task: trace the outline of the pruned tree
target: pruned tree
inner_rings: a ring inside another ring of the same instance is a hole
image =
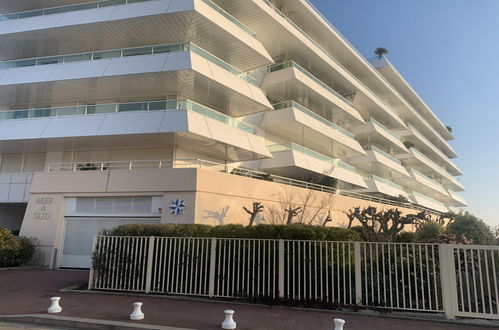
[[[250,210],[244,206],[243,207],[244,211],[248,213],[250,216],[250,220],[248,226],[248,227],[253,225],[258,214],[264,211],[264,206],[259,202],[253,202],[252,206],[252,210]]]
[[[369,206],[369,207],[362,209],[359,206],[354,208],[345,213],[349,219],[349,223],[348,228],[350,228],[354,220],[356,220],[361,224],[364,235],[368,241],[376,242],[389,241],[394,241],[396,237],[405,227],[407,225],[415,224],[418,220],[421,214],[411,214],[403,215],[399,208],[378,211],[376,207]]]
[[[288,209],[285,209],[285,213],[287,214],[286,221],[286,225],[290,225],[293,224],[293,218],[295,217],[302,212],[302,207],[298,207],[293,209],[290,205]]]
[[[326,224],[333,221],[333,219],[331,215],[331,213],[329,210],[328,213],[322,224],[324,226],[328,225]]]

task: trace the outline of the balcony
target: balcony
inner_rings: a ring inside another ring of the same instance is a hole
[[[254,135],[255,128],[205,106],[189,100],[161,100],[156,101],[89,105],[66,107],[20,110],[0,112],[0,139],[5,147],[15,148],[18,140],[29,140],[25,146],[36,143],[38,148],[45,148],[51,143],[65,139],[76,145],[83,145],[87,148],[96,148],[115,147],[121,145],[142,147],[147,146],[173,146],[201,154],[209,154],[213,157],[235,161],[240,161],[257,158],[271,157],[262,137]]]
[[[448,172],[442,167],[422,153],[415,148],[408,148],[409,153],[397,156],[398,159],[402,160],[405,166],[408,167],[415,168],[421,172],[431,173],[431,176],[438,179],[439,183],[440,181],[444,187],[451,189],[455,191],[465,191],[464,186],[458,179]]]
[[[409,196],[411,201],[416,204],[435,210],[439,212],[448,212],[449,210],[444,204],[444,203],[438,201],[423,194],[413,191]]]
[[[362,125],[355,126],[350,129],[353,134],[355,134],[356,140],[360,142],[363,145],[368,145],[372,144],[385,146],[395,154],[403,153],[407,153],[407,149],[402,142],[399,136],[374,119],[372,118],[368,118],[366,124]]]
[[[365,155],[365,152],[350,132],[338,126],[321,116],[293,101],[288,101],[272,105],[276,109],[273,111],[268,111],[249,116],[245,119],[254,123],[268,131],[278,135],[288,141],[302,145],[334,158],[342,158],[347,156],[360,155]]]
[[[365,172],[375,174],[381,177],[393,179],[394,178],[405,178],[409,177],[409,173],[407,171],[401,164],[400,160],[399,160],[393,156],[377,147],[370,145],[364,147],[368,155],[349,158],[348,162],[357,168],[362,170]]]
[[[309,149],[293,143],[288,144],[272,145],[268,147],[274,158],[260,161],[259,168],[273,174],[281,175],[296,178],[305,178],[310,175],[317,174],[332,177],[350,185],[366,188],[367,187],[361,175],[359,175],[354,167]]]
[[[381,194],[393,197],[397,197],[402,196],[408,199],[408,194],[404,191],[403,187],[389,180],[387,180],[378,176],[370,174],[364,178],[366,183],[368,187],[367,189],[360,189],[354,190],[358,192],[369,193],[374,193]]]
[[[467,207],[468,205],[467,201],[461,196],[453,191],[452,190],[448,190],[448,191],[450,198],[448,204],[455,207]]]
[[[272,65],[267,68],[268,73],[262,83],[262,88],[271,93],[285,99],[291,99],[298,103],[303,103],[299,100],[308,100],[307,107],[317,113],[324,113],[328,116],[333,118],[337,121],[356,124],[364,123],[364,121],[351,102],[346,99],[332,88],[314,76],[295,62],[290,61],[288,62]]]
[[[442,185],[431,178],[412,168],[409,170],[410,178],[401,178],[395,179],[395,182],[404,186],[405,187],[435,199],[440,200],[446,200],[449,196],[447,191]]]
[[[441,166],[447,170],[450,174],[455,175],[462,175],[461,170],[439,149],[420,132],[413,125],[409,124],[408,126],[408,130],[406,131],[399,132],[399,134],[404,140],[412,142],[418,150],[422,152],[430,158],[430,159],[438,164],[442,164]]]
[[[29,59],[1,62],[0,98],[4,105],[17,104],[21,105],[27,101],[26,95],[33,95],[28,100],[32,104],[70,103],[76,100],[97,101],[119,98],[140,99],[164,98],[165,95],[172,95],[181,90],[183,96],[203,103],[210,104],[235,118],[253,112],[268,110],[272,107],[261,89],[253,85],[250,77],[203,49],[191,43],[172,44],[123,49],[101,52],[73,54],[54,57]],[[67,88],[68,81],[71,81],[71,88]]]
[[[72,52],[85,52],[91,50],[110,49],[177,42],[181,40],[195,43],[229,63],[246,71],[273,63],[272,58],[256,38],[254,32],[214,3],[208,0],[104,0],[9,14],[0,17],[0,42],[4,50],[0,57],[6,59],[25,57],[37,57]],[[99,24],[99,35],[95,34],[95,24]],[[23,40],[23,47],[19,47],[19,40]]]

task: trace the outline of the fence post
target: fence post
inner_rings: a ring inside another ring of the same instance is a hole
[[[362,303],[362,289],[361,256],[361,249],[360,242],[354,242],[354,255],[355,277],[355,297],[356,297],[355,301],[356,305],[361,305]]]
[[[455,269],[455,265],[454,246],[446,244],[439,244],[439,256],[440,274],[442,291],[443,307],[445,314],[448,319],[455,319],[457,311],[457,285]]]
[[[212,297],[214,296],[215,282],[215,275],[216,257],[217,239],[212,237],[211,242],[210,260],[209,279],[209,296]]]
[[[94,268],[92,263],[91,265],[89,274],[89,278],[87,290],[91,290],[93,284],[94,272]],[[96,234],[93,238],[92,249],[92,257],[96,250],[98,236]]]
[[[284,267],[284,240],[280,239],[278,243],[278,297],[280,298],[284,298]]]
[[[152,272],[153,264],[154,244],[155,237],[151,236],[148,241],[148,256],[147,260],[146,277],[146,285],[145,292],[148,293],[151,291]]]

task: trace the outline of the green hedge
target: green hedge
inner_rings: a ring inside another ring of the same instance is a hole
[[[25,265],[29,263],[33,257],[37,247],[36,240],[25,237],[18,237],[14,235],[9,229],[0,229],[0,268],[5,267],[15,267]]]
[[[106,230],[102,232],[103,235],[114,236],[145,236],[168,237],[206,237],[229,238],[248,238],[271,239],[312,240],[337,241],[362,241],[361,235],[353,230],[341,228],[306,225],[260,225],[249,227],[238,225],[213,226],[194,224],[129,224],[116,227],[110,230]]]

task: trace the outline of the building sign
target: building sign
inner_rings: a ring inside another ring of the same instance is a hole
[[[49,206],[53,205],[54,201],[54,197],[38,197],[35,202],[37,210],[33,213],[33,219],[36,220],[51,220],[52,216],[52,213],[48,210],[48,206]]]

